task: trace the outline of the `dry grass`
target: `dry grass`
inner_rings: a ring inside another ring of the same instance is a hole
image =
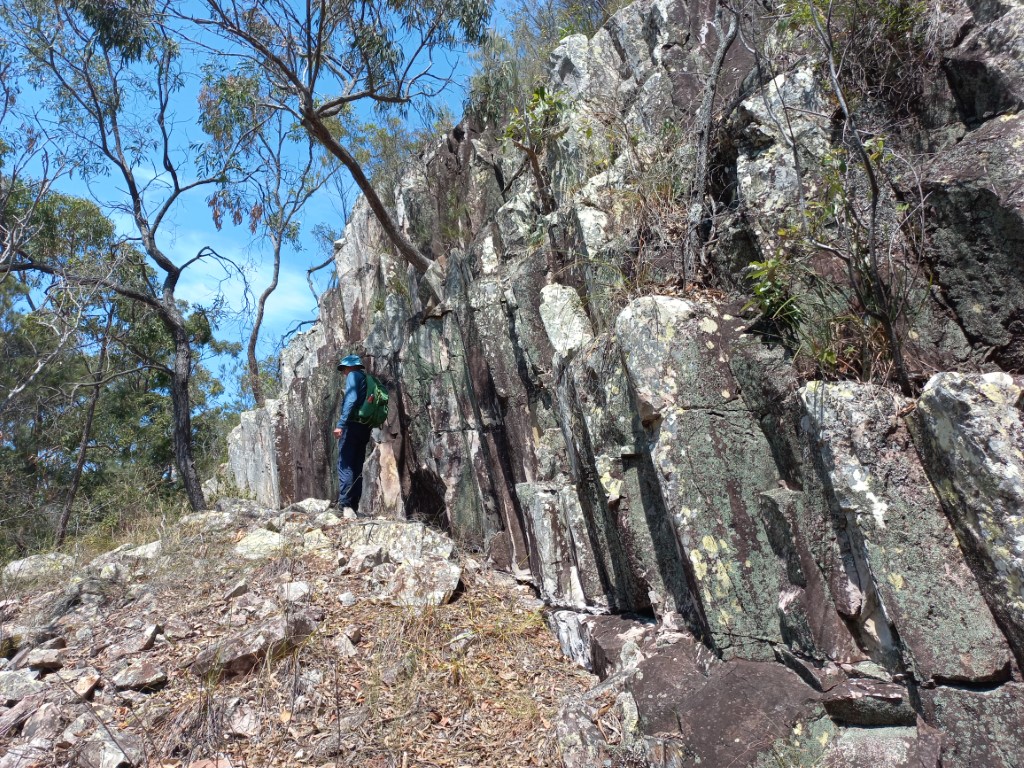
[[[78,663],[96,666],[106,678],[124,661],[115,659],[109,646],[153,623],[163,625],[167,639],[142,655],[166,669],[170,683],[154,694],[102,692],[93,707],[106,721],[144,740],[149,766],[183,768],[202,760],[225,758],[234,766],[350,766],[413,768],[420,766],[559,766],[552,724],[562,698],[590,687],[593,678],[564,659],[529,590],[503,575],[472,567],[464,571],[464,590],[451,604],[421,611],[394,607],[373,599],[368,576],[341,573],[332,561],[311,555],[292,557],[287,553],[253,567],[238,561],[231,547],[239,534],[224,536],[183,539],[169,552],[170,570],[162,569],[148,577],[148,595],[111,599],[87,625],[82,644],[69,643],[67,667]],[[309,600],[298,608],[316,617],[319,629],[293,653],[240,678],[218,682],[199,678],[187,670],[195,655],[227,635],[254,624],[262,615],[281,609],[277,585],[290,580],[307,582],[313,589]],[[354,626],[361,636],[352,657],[342,654],[335,643]],[[224,600],[222,594],[244,573],[250,590],[243,600]],[[63,618],[65,635],[73,636],[84,624],[71,611]],[[350,591],[357,602],[347,608],[337,598]]]

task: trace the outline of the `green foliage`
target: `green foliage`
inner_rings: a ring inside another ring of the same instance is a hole
[[[532,89],[532,84],[526,83],[539,75],[529,72],[524,62],[517,57],[517,52],[510,38],[492,30],[478,49],[471,54],[477,69],[470,78],[469,95],[465,107],[466,113],[485,126],[493,125],[502,128],[512,111],[524,105]]]
[[[545,75],[548,56],[565,36],[582,33],[590,38],[618,10],[628,4],[623,0],[543,0],[539,3],[516,0],[506,10],[511,29],[505,34],[491,30],[472,55],[477,68],[471,79],[466,111],[485,125],[493,125],[502,130],[514,112],[523,113]]]
[[[542,0],[535,2],[516,0],[509,9],[508,16],[511,23],[513,39],[524,57],[531,58],[543,66],[549,54],[564,37],[574,34],[581,34],[590,37],[618,10],[629,3],[622,0]]]
[[[71,518],[71,530],[84,531],[104,520],[130,521],[135,513],[158,498],[181,499],[181,486],[174,480],[170,378],[165,371],[139,359],[140,355],[159,362],[166,354],[166,330],[152,315],[140,315],[132,305],[113,307],[115,323],[108,331],[100,319],[101,305],[80,320],[72,342],[57,350],[59,321],[8,302],[3,313],[3,388],[27,385],[0,413],[0,481],[7,491],[0,501],[0,520],[6,521],[0,547],[22,554],[45,545],[53,535],[54,515],[49,511],[63,506],[80,447],[80,439],[98,365],[97,346],[105,332],[110,350],[87,445],[87,462]],[[223,393],[222,381],[199,364],[190,382],[196,462],[202,472],[210,472],[224,459],[226,434],[237,421],[237,411],[216,401]],[[31,382],[26,375],[41,356],[57,352]]]
[[[523,110],[514,109],[505,131],[505,138],[526,155],[526,160],[533,176],[540,201],[541,214],[552,213],[557,207],[547,170],[541,165],[541,158],[549,145],[566,131],[563,121],[566,105],[554,92],[550,92],[543,86],[538,86]]]
[[[357,120],[372,108],[378,117],[393,116],[404,118],[413,110],[429,109],[433,100],[451,83],[451,74],[436,63],[447,53],[459,53],[483,40],[491,8],[490,0],[470,0],[458,3],[436,0],[410,3],[405,0],[363,0],[350,4],[297,6],[289,0],[257,0],[244,4],[206,0],[208,13],[198,23],[211,34],[221,37],[245,61],[254,62],[270,109],[295,116],[304,131],[346,168],[398,253],[422,273],[431,261],[394,221],[394,215],[366,171],[367,156],[361,153],[374,147],[359,143]]]
[[[252,380],[252,373],[245,364],[239,363],[232,373],[221,377],[237,379],[239,388],[237,402],[233,403],[229,410],[232,415],[231,419],[237,422],[237,414],[242,411],[255,409],[256,405]],[[260,385],[266,398],[276,398],[280,391],[280,355],[274,354],[263,358],[258,361],[258,367],[260,379]]]
[[[366,171],[384,203],[393,211],[396,205],[396,192],[399,184],[414,158],[423,154],[439,135],[447,131],[454,122],[454,117],[445,111],[428,127],[414,128],[398,115],[383,115],[373,121],[353,124],[349,127],[348,141],[356,147],[355,155]]]
[[[214,377],[209,371],[204,369],[200,378],[204,379],[209,378],[210,384],[203,382],[200,386],[205,388],[202,406],[198,406],[192,422],[197,469],[202,477],[214,477],[219,465],[227,460],[227,442],[229,434],[240,422],[240,410],[236,403],[226,403],[213,399],[222,397],[225,393],[219,377]],[[267,396],[272,397],[276,395],[279,388],[279,381],[271,378],[272,386],[269,390]]]
[[[287,114],[269,106],[274,97],[273,88],[269,92],[256,66],[250,63],[228,68],[219,63],[205,65],[199,98],[200,126],[209,139],[198,147],[197,164],[205,175],[223,169],[217,189],[207,200],[216,226],[220,230],[227,216],[236,227],[247,221],[252,235],[262,230],[279,248],[283,242],[298,247],[300,228],[294,217],[312,195],[335,173],[337,167],[320,146],[311,143],[303,128]]]
[[[787,0],[782,5],[779,24],[780,31],[803,41],[803,46],[814,47],[815,17],[833,40],[842,83],[858,101],[881,97],[900,114],[906,113],[920,96],[923,80],[920,69],[930,65],[933,56],[925,37],[927,3],[921,0]]]
[[[936,61],[927,39],[927,4],[918,0],[787,0],[781,4],[773,44],[781,49],[761,51],[766,60],[790,60],[799,55],[811,60],[831,97],[834,128],[832,148],[823,153],[810,146],[793,148],[802,178],[799,198],[783,221],[761,222],[762,246],[771,256],[751,264],[747,273],[754,296],[750,305],[758,308],[793,349],[807,376],[896,382],[908,397],[914,388],[908,354],[914,355],[912,330],[918,309],[916,296],[926,295],[928,281],[921,268],[926,233],[920,189],[915,190],[913,161],[892,151],[905,139],[920,140],[904,128],[915,114]],[[889,123],[874,122],[883,114]]]
[[[103,252],[111,247],[114,239],[114,226],[91,201],[57,192],[51,192],[38,202],[33,212],[33,233],[27,246],[29,253],[50,255],[61,254],[68,264],[77,267],[90,265],[103,256]]]
[[[751,263],[747,270],[747,276],[750,281],[753,298],[747,307],[757,307],[760,312],[777,324],[784,333],[793,333],[798,329],[802,319],[802,312],[795,298],[790,291],[793,280],[789,266],[784,257],[772,257],[763,261]]]
[[[747,306],[756,308],[773,323],[779,336],[792,347],[798,363],[811,377],[883,380],[895,376],[892,343],[883,324],[890,321],[903,335],[913,323],[914,305],[912,301],[918,257],[914,236],[916,211],[883,190],[878,221],[872,233],[869,196],[865,195],[863,170],[846,147],[836,146],[823,156],[814,174],[818,180],[801,213],[772,232],[774,256],[750,264],[746,272],[753,298]],[[880,135],[865,142],[866,154],[876,173],[885,174],[896,158]],[[873,264],[872,240],[886,244],[887,256],[883,264]]]
[[[134,169],[150,164],[169,124],[153,115],[153,104],[169,102],[185,85],[179,44],[149,9],[149,0],[128,0],[116,3],[88,0],[70,4],[31,0],[0,5],[0,18],[6,43],[18,52],[25,81],[36,89],[47,117],[63,126],[59,136],[49,135],[55,146],[53,153],[83,176],[105,175],[111,171],[112,154]],[[28,126],[38,125],[39,114],[28,116]],[[106,133],[104,141],[96,133]]]
[[[579,0],[563,3],[556,21],[559,25],[557,29],[557,35],[561,38],[576,34],[582,34],[588,37],[592,36],[609,17],[613,8],[621,7],[621,4],[616,4],[605,2],[588,2]]]
[[[221,66],[210,63],[204,67],[202,86],[198,97],[199,115],[199,125],[209,138],[208,142],[200,148],[200,167],[207,171],[219,166],[224,156],[230,154],[237,145],[251,150],[261,137],[258,129],[270,116],[270,111],[262,105],[261,81],[253,65],[246,65],[225,71]]]
[[[615,115],[598,115],[598,121],[584,126],[583,135],[593,136],[593,146],[604,150],[594,155],[593,165],[582,176],[588,178],[615,167],[615,179],[620,173],[623,180],[592,193],[592,202],[608,216],[607,230],[619,234],[618,242],[605,254],[592,255],[585,265],[597,294],[604,294],[602,301],[610,307],[619,308],[629,301],[671,283],[677,271],[677,259],[682,250],[686,227],[687,201],[692,185],[693,149],[680,125],[667,121],[657,133],[641,141],[634,129]]]
[[[405,45],[405,35],[421,35],[431,50],[459,48],[466,45],[476,45],[484,38],[492,4],[486,0],[466,0],[454,4],[446,0],[422,0],[412,3],[401,0],[378,0],[359,3],[358,12],[342,17],[346,23],[340,26],[333,42],[344,44],[347,40],[352,40],[352,49],[365,63],[373,81],[398,83],[405,77],[404,69],[410,58]],[[343,30],[347,25],[349,34],[345,35]]]
[[[781,4],[781,29],[797,28],[812,25],[814,12],[825,23],[829,24],[839,34],[849,36],[859,34],[857,27],[870,26],[886,40],[893,42],[919,31],[918,27],[927,9],[927,3],[922,0],[885,0],[870,2],[859,0],[785,0]]]
[[[188,314],[185,321],[185,328],[192,343],[198,347],[202,347],[210,344],[213,340],[213,333],[209,318],[205,310],[201,307]]]
[[[170,392],[173,346],[167,328],[151,307],[104,289],[58,280],[45,282],[29,273],[0,279],[0,459],[0,482],[7,491],[0,500],[0,556],[11,558],[48,545],[67,499],[80,453],[83,431],[87,431],[86,460],[70,517],[71,531],[86,531],[96,525],[130,521],[146,501],[180,498],[181,488],[174,479],[173,410]],[[37,202],[26,247],[31,257],[76,268],[78,274],[109,277],[128,289],[145,293],[157,279],[139,251],[116,240],[113,226],[92,203],[53,192]],[[197,464],[206,469],[221,461],[224,435],[236,415],[218,402],[224,385],[198,362],[203,352],[231,353],[232,347],[214,339],[216,312],[181,305],[197,356],[190,387]]]
[[[132,61],[138,60],[142,56],[148,35],[151,31],[152,17],[154,10],[152,0],[119,0],[115,3],[108,0],[71,0],[69,4],[81,13],[86,22],[95,30],[98,42],[103,49],[118,52],[125,60]]]
[[[556,93],[549,91],[543,86],[538,86],[523,109],[513,108],[503,135],[519,146],[525,146],[540,154],[543,150],[547,142],[554,140],[566,130],[561,123],[567,105]]]

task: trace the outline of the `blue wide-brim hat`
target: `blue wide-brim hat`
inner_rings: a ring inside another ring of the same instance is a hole
[[[361,358],[357,355],[348,355],[340,360],[338,364],[338,370],[348,367],[364,367]]]

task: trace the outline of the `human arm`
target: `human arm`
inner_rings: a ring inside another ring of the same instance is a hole
[[[342,408],[336,428],[334,432],[335,437],[340,438],[347,422],[354,417],[360,403],[360,383],[365,380],[365,376],[359,371],[350,371],[346,378],[346,385]]]

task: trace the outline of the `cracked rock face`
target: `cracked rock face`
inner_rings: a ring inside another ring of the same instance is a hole
[[[1024,380],[1004,374],[967,375],[944,372],[930,379],[911,417],[914,434],[935,487],[988,602],[1013,647],[1019,664],[1024,657],[1024,464],[1024,421],[1021,414]]]
[[[829,150],[830,127],[825,112],[826,95],[821,82],[812,70],[804,68],[777,76],[774,80],[741,103],[736,119],[741,144],[736,167],[740,196],[752,205],[755,229],[760,232],[773,231],[786,216],[794,213],[804,184],[812,185],[814,178],[803,179],[799,170],[819,168],[823,157]]]
[[[682,767],[697,763],[722,768],[726,766],[847,766],[882,765],[902,768],[939,767],[942,740],[937,731],[920,720],[907,704],[908,690],[900,685],[856,682],[821,693],[781,664],[734,659],[724,663],[686,633],[670,632],[636,623],[603,626],[608,619],[591,617],[584,642],[592,655],[619,648],[624,664],[607,668],[613,673],[584,696],[566,703],[556,727],[565,765],[574,768],[604,764],[627,755],[638,763]],[[826,710],[836,711],[835,721],[826,714]],[[871,727],[854,726],[859,721]]]
[[[1024,45],[1021,41],[1024,28],[1024,8],[1019,3],[994,0],[973,0],[968,3],[975,23],[956,47],[946,52],[943,64],[961,119],[972,129],[1002,113],[1018,111],[1024,103]]]
[[[569,765],[589,766],[640,755],[658,765],[748,765],[909,766],[972,765],[971,741],[994,766],[1019,763],[1009,734],[1019,722],[1018,669],[1024,665],[1024,555],[1021,548],[1021,381],[1005,375],[939,374],[915,404],[879,386],[810,381],[723,302],[699,293],[635,297],[637,233],[629,230],[638,173],[668,160],[679,179],[693,166],[685,142],[658,137],[666,122],[688,129],[718,37],[710,24],[716,3],[643,0],[622,9],[592,39],[571,35],[551,54],[549,86],[566,101],[563,123],[544,159],[557,209],[540,204],[535,178],[515,172],[523,159],[467,120],[401,182],[397,202],[400,225],[438,260],[421,279],[394,257],[364,203],[357,204],[334,253],[340,286],[323,298],[320,324],[295,342],[285,359],[286,393],[244,421],[232,441],[236,485],[274,507],[333,494],[331,428],[340,390],[332,367],[340,350],[363,350],[391,387],[395,416],[380,433],[367,468],[363,510],[442,524],[466,547],[530,583],[556,612],[558,633],[574,658],[609,677],[560,724]],[[1024,371],[1024,225],[1021,218],[1021,3],[987,0],[939,8],[942,68],[930,71],[929,112],[912,129],[935,153],[922,175],[936,303],[925,285],[907,337],[947,367],[982,359],[1010,371]],[[809,61],[736,91],[748,69],[739,45],[730,54],[716,104],[734,109],[725,122],[726,207],[739,206],[710,255],[726,284],[743,285],[743,267],[770,252],[773,234],[820,179],[822,159],[838,145],[833,98]],[[345,527],[345,544],[383,591],[428,585],[415,563],[451,554],[424,529],[374,521]],[[672,253],[653,266],[672,277]],[[982,738],[970,718],[991,726],[992,739]],[[302,526],[285,520],[280,529],[294,535]]]
[[[462,571],[458,565],[444,559],[434,558],[408,558],[396,568],[387,583],[384,593],[391,604],[396,606],[421,608],[446,604],[452,597],[459,585]]]
[[[60,553],[45,553],[10,562],[5,567],[3,573],[3,579],[11,583],[22,582],[31,582],[43,578],[59,576],[70,570],[74,565],[74,560],[71,556]]]
[[[865,632],[872,632],[882,654],[897,653],[922,682],[934,679],[969,682],[1006,680],[1009,674],[1010,652],[971,574],[899,414],[905,406],[903,399],[882,387],[850,383],[812,384],[801,390],[807,428],[828,493],[852,588],[864,597],[857,619]],[[884,625],[891,622],[895,632]]]
[[[950,301],[969,340],[992,348],[992,359],[1007,371],[1024,372],[1024,194],[1019,183],[1021,174],[1020,147],[1024,139],[1024,114],[997,116],[969,134],[956,148],[938,156],[929,168],[923,184],[931,214],[929,218],[937,280]]]
[[[586,610],[589,606],[607,609],[608,603],[596,575],[594,551],[587,543],[586,517],[574,488],[564,486],[533,484],[519,484],[516,489],[531,528],[535,544],[534,570],[538,573],[540,591],[545,600],[555,606]]]
[[[939,727],[949,735],[943,751],[943,766],[958,768],[983,765],[1004,768],[1021,764],[1024,759],[1024,745],[1019,737],[1019,725],[1024,719],[1024,691],[1019,683],[1012,683],[991,691],[966,691],[949,688],[941,688],[925,694],[927,710]]]
[[[27,672],[11,671],[0,671],[0,698],[5,706],[12,706],[26,697],[43,690],[46,687]]]
[[[715,648],[728,657],[735,654],[749,658],[767,657],[770,641],[782,642],[774,601],[780,590],[781,569],[757,515],[759,494],[776,486],[777,476],[769,448],[752,413],[746,408],[729,367],[725,339],[740,323],[736,318],[667,297],[637,299],[620,315],[616,329],[642,421],[650,435],[649,449],[661,495],[671,518],[693,596],[698,603],[699,622],[707,628]]]
[[[346,547],[378,547],[385,552],[391,562],[400,563],[413,558],[431,557],[446,560],[452,555],[454,545],[451,539],[438,531],[419,523],[406,523],[384,520],[375,520],[350,525],[342,529],[339,541]]]
[[[286,616],[275,616],[224,640],[216,645],[201,652],[192,663],[190,668],[193,674],[217,680],[247,673],[265,660],[274,660],[298,645],[316,629],[316,623],[311,617],[300,611],[292,611]]]
[[[256,560],[275,556],[281,553],[287,545],[287,539],[279,533],[263,529],[257,529],[242,539],[236,546],[235,551],[242,557],[249,560]]]

